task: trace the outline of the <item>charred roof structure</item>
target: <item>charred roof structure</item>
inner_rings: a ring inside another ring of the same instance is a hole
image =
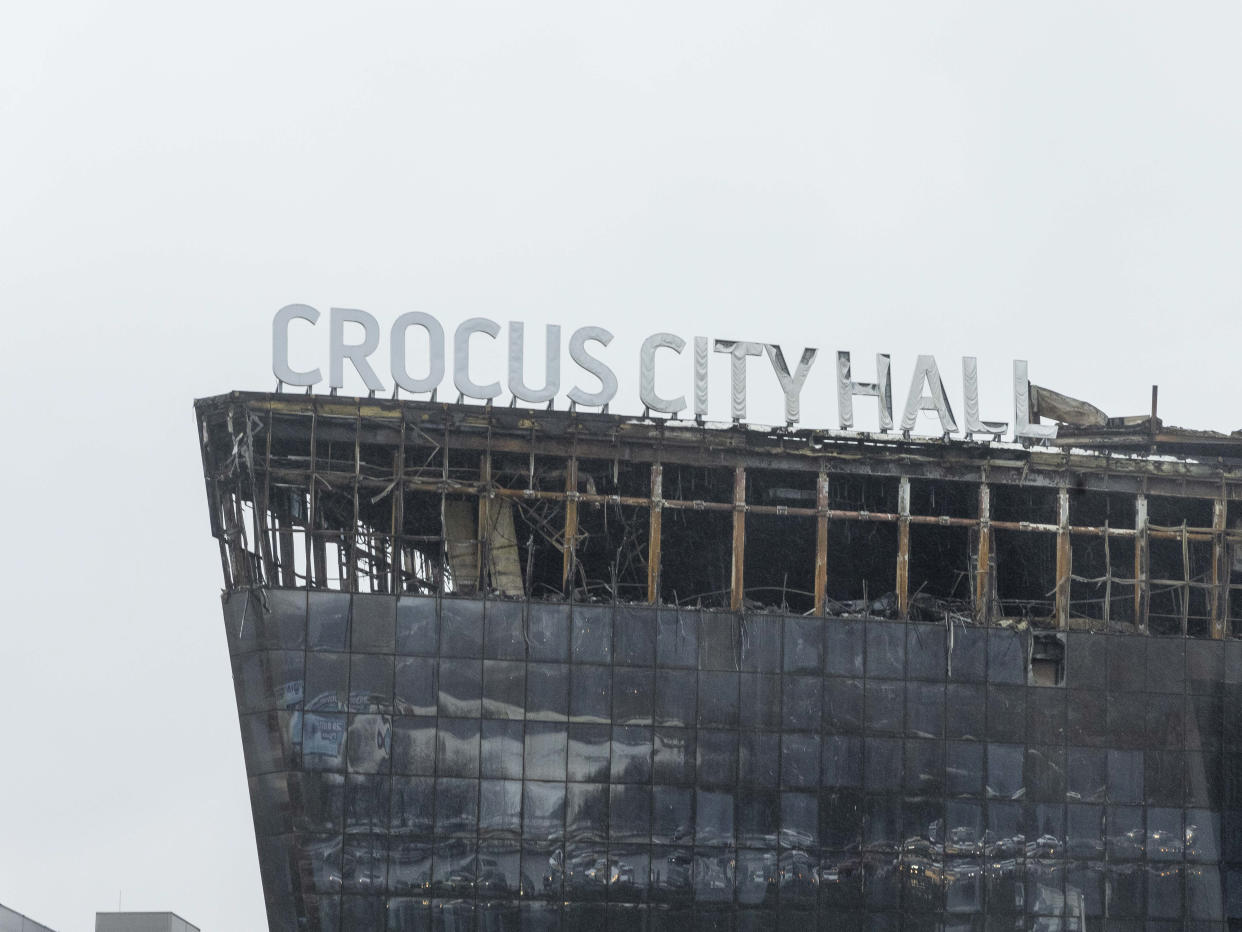
[[[1242,682],[1242,437],[1168,429],[1154,417],[1111,419],[1089,405],[1032,386],[1032,413],[1062,422],[1056,445],[1038,446],[639,419],[599,414],[308,395],[235,393],[196,402],[212,533],[219,542],[226,622],[270,925],[273,930],[862,928],[976,930],[1002,916],[1008,928],[1198,928],[1223,932],[1242,916],[1242,730],[1234,713]]]
[[[1218,638],[1232,634],[1242,599],[1232,599],[1233,546],[1242,540],[1242,437],[1164,428],[1157,422],[1063,428],[1055,447],[1037,447],[805,430],[729,428],[607,415],[312,396],[234,393],[198,403],[212,521],[228,588],[264,585],[381,593],[446,593],[783,611],[819,616],[861,614],[995,623],[1008,618],[1045,629],[1100,628]]]

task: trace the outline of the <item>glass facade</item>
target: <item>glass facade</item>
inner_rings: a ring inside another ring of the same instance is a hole
[[[1064,631],[1051,661],[1042,661],[1030,631],[1009,628],[520,600],[340,593],[273,588],[228,594],[224,607],[269,920],[275,930],[432,929],[699,929],[1120,930],[1223,929],[1242,918],[1242,726],[1229,714],[1242,681],[1242,642]]]

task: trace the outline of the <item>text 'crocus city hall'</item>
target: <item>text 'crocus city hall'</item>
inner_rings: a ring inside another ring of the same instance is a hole
[[[1242,917],[1242,563],[1242,437],[1165,428],[1155,417],[1107,419],[1090,406],[1026,384],[1022,419],[1062,422],[1034,445],[627,417],[598,413],[286,393],[233,393],[196,402],[211,524],[221,552],[224,609],[268,918],[272,930],[954,930],[1227,930]]]

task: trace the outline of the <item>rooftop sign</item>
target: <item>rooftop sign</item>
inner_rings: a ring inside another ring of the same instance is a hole
[[[504,386],[494,372],[482,377],[471,365],[472,344],[501,338],[501,324],[478,316],[462,322],[452,333],[452,383],[462,398],[491,402],[508,391],[514,400],[530,404],[552,403],[561,395],[574,406],[606,408],[619,391],[618,379],[603,350],[613,341],[613,334],[603,327],[587,326],[574,330],[567,341],[572,370],[563,372],[561,327],[549,324],[543,333],[545,369],[541,386],[525,384],[526,328],[522,322],[507,323],[507,372]],[[689,408],[695,420],[708,419],[708,363],[711,353],[727,354],[730,368],[730,416],[737,424],[747,419],[747,379],[757,374],[747,366],[750,357],[764,358],[784,397],[784,420],[789,427],[799,423],[801,393],[820,352],[815,348],[803,349],[793,370],[777,344],[693,336],[692,344],[677,334],[659,331],[644,339],[639,354],[639,395],[646,411],[678,417]],[[838,427],[853,431],[855,398],[876,399],[880,430],[913,431],[920,411],[936,416],[943,434],[983,435],[998,439],[1010,428],[1007,423],[981,420],[976,357],[962,357],[964,423],[959,426],[933,355],[918,355],[899,422],[894,420],[891,356],[876,354],[873,381],[855,380],[850,352],[836,352]],[[390,327],[389,372],[393,386],[414,394],[434,392],[446,378],[449,339],[439,320],[424,312],[408,312],[397,317]],[[381,337],[380,323],[373,315],[358,309],[331,308],[327,323],[329,388],[342,389],[347,360],[372,393],[387,389],[371,363]],[[310,387],[323,383],[322,369],[294,370],[289,360],[289,332],[294,323],[318,329],[322,314],[307,304],[290,304],[280,309],[273,318],[272,371],[282,385]],[[1056,436],[1056,425],[1030,424],[1027,361],[1013,360],[1014,440],[1046,440]],[[656,371],[678,369],[689,396],[664,397],[656,389]],[[416,327],[426,335],[426,358],[408,359],[408,332]],[[347,325],[352,334],[362,339],[347,342]]]

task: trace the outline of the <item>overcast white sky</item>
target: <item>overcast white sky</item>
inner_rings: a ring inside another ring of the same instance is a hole
[[[363,308],[385,321],[417,308],[452,326],[469,316],[609,327],[618,335],[608,354],[623,384],[614,411],[637,411],[637,344],[651,331],[780,342],[793,359],[807,344],[822,349],[802,404],[806,426],[836,426],[829,351],[850,349],[863,376],[875,351],[893,354],[895,395],[903,399],[916,353],[935,353],[960,411],[960,355],[980,357],[985,418],[1012,420],[1006,388],[1013,357],[1030,359],[1032,379],[1120,414],[1144,413],[1155,382],[1166,422],[1227,431],[1242,427],[1236,362],[1242,289],[1241,5],[1224,3],[586,3],[578,2],[343,4],[22,3],[7,6],[0,31],[0,409],[5,429],[0,484],[6,495],[0,652],[0,901],[64,932],[87,932],[100,908],[173,909],[210,932],[263,928],[265,919],[218,593],[219,563],[208,525],[190,401],[232,389],[270,390],[270,317],[288,302]],[[755,362],[754,419],[780,420],[774,378]]]

